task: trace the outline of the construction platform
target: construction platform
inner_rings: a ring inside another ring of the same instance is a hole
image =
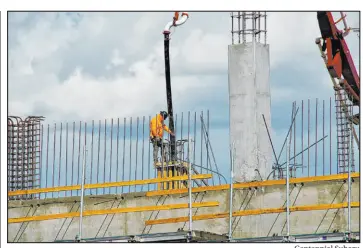
[[[106,237],[100,238],[94,238],[82,239],[82,242],[131,242],[129,243],[136,242],[143,242],[147,243],[158,242],[228,242],[228,236],[224,235],[221,235],[213,233],[201,231],[192,231],[192,232],[180,230],[181,231],[165,233],[147,234],[136,235],[124,236]],[[54,242],[78,242],[75,240],[57,240]]]
[[[355,232],[350,234],[335,232],[337,233],[326,233],[316,234],[296,235],[288,237],[284,236],[261,237],[255,238],[234,239],[232,242],[245,243],[243,242],[250,243],[265,243],[263,242],[272,243],[279,243],[283,242],[300,243],[340,243],[345,242],[360,243],[360,232]]]
[[[237,239],[229,240],[227,235],[221,235],[213,233],[201,231],[179,231],[177,232],[148,234],[125,236],[121,236],[97,238],[82,239],[82,242],[107,242],[134,243],[132,242],[148,243],[157,242],[155,243],[166,242],[200,242],[204,243],[209,242],[221,242],[244,243],[280,243],[284,242],[299,243],[332,243],[336,242],[338,243],[345,242],[360,243],[360,232],[354,232],[349,235],[345,233],[323,233],[319,234],[297,235],[288,237],[284,236],[259,237],[255,238]],[[77,240],[57,240],[54,242],[77,242]]]

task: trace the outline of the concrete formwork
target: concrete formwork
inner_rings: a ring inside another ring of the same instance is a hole
[[[188,229],[188,222],[181,222],[146,226],[145,221],[150,220],[188,216],[188,209],[182,209],[111,214],[106,215],[86,216],[83,220],[83,238],[87,238],[134,235],[168,232],[175,232],[180,228]],[[8,224],[8,242],[51,242],[64,239],[74,239],[78,232],[79,222],[78,218],[57,219]],[[290,216],[291,225],[290,229],[291,235],[333,232],[335,230],[342,232],[347,231],[347,209],[332,209],[330,210],[317,210],[301,212],[292,212]],[[322,204],[341,203],[347,201],[347,183],[342,181],[328,181],[291,185],[291,206]],[[188,203],[188,194],[180,194],[148,197],[143,193],[121,195],[87,196],[85,200],[85,210],[90,210],[147,206],[184,203]],[[246,238],[271,236],[275,234],[286,235],[286,213],[274,214],[269,214],[234,217],[232,226],[234,238]],[[234,190],[233,205],[233,211],[266,208],[278,208],[284,206],[286,198],[286,187],[282,185],[261,188],[243,189]],[[37,215],[54,214],[79,211],[79,197],[68,197],[59,199],[34,200],[9,202],[8,214],[9,218]],[[198,202],[219,201],[219,207],[193,208],[193,215],[214,214],[229,211],[229,190],[211,191],[193,194],[193,201]],[[192,229],[220,234],[228,234],[228,217],[194,221]],[[353,208],[352,213],[352,231],[359,231],[359,208]],[[352,185],[352,201],[359,201],[359,179],[355,179]],[[261,199],[265,200],[261,206]]]
[[[271,101],[269,79],[269,46],[259,43],[255,43],[255,52],[254,54],[253,43],[230,45],[228,50],[229,82],[230,128],[230,142],[235,144],[236,153],[235,156],[235,181],[252,181],[256,175],[255,169],[257,169],[264,180],[271,170],[272,151],[263,119],[262,114],[264,114],[268,128],[271,129]]]

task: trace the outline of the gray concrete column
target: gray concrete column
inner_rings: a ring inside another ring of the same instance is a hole
[[[239,181],[246,181],[259,180],[260,176],[255,172],[256,168],[264,181],[272,169],[272,150],[262,116],[264,114],[268,128],[271,130],[271,101],[269,79],[269,46],[256,42],[255,45],[255,59],[254,61],[253,43],[240,44],[230,45],[228,49],[229,85],[230,127],[230,142],[235,144],[236,153],[235,158],[235,169],[234,180]]]

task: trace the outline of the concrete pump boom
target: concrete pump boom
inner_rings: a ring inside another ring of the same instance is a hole
[[[179,17],[179,12],[175,12],[173,19],[173,21],[169,22],[165,27],[163,32],[164,36],[164,48],[165,66],[166,88],[167,102],[169,118],[169,127],[170,131],[174,133],[174,124],[173,113],[172,96],[171,87],[170,70],[169,47],[170,35],[170,31],[171,27],[175,27],[184,24],[187,20],[189,16],[187,12],[182,12],[180,18]],[[176,161],[176,149],[175,136],[171,136],[170,139],[170,155],[171,161]]]

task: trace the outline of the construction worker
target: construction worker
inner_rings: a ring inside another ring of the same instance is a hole
[[[168,116],[168,114],[166,111],[162,111],[150,120],[150,139],[153,145],[153,155],[154,163],[156,163],[158,154],[159,148],[163,149],[162,144],[162,140],[164,132],[164,130],[169,133],[169,134],[174,136],[174,135],[164,123],[164,120],[166,120]],[[161,155],[163,158],[163,151],[161,151],[162,155]]]

